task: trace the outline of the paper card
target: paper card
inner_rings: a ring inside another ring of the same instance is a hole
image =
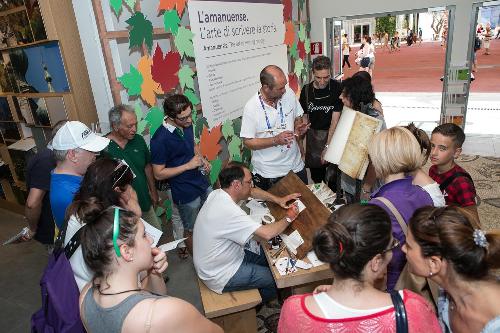
[[[306,207],[304,203],[299,199],[298,199],[294,202],[297,204],[299,212],[299,215],[305,208],[306,210]]]
[[[13,236],[3,243],[3,245],[5,245],[17,243],[21,242],[22,238],[27,235],[28,235],[29,229],[28,227],[24,227],[19,233]]]
[[[160,246],[159,245],[159,249],[163,252],[167,252],[176,248],[177,248],[178,244],[184,241],[187,238],[183,238],[178,240],[177,240],[164,244]]]
[[[307,255],[307,257],[312,265],[313,265],[313,267],[321,266],[321,265],[325,264],[325,263],[319,260],[314,252],[315,251],[310,251]]]
[[[304,243],[304,241],[301,236],[299,232],[296,230],[289,235],[283,234],[279,234],[282,239],[284,244],[286,245],[287,249],[295,255],[297,254],[297,248]]]
[[[307,270],[313,267],[313,265],[304,261],[300,260],[297,260],[295,267],[302,269]]]
[[[290,273],[292,273],[297,271],[297,267],[293,264],[293,260],[290,260],[289,257],[283,257],[279,259],[275,262],[275,266],[281,276],[284,276]]]
[[[145,228],[145,232],[153,239],[153,243],[152,243],[151,247],[156,247],[157,244],[163,232],[149,224],[149,223],[142,219],[141,220],[143,223]]]
[[[260,255],[260,246],[258,242],[252,238],[245,244],[244,249],[249,251],[258,255]]]
[[[253,215],[263,215],[270,212],[269,208],[266,207],[268,206],[263,206],[265,205],[257,200],[253,199],[249,201],[248,201],[246,205],[250,210],[250,214]]]

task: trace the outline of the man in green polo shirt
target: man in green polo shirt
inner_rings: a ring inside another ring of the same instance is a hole
[[[135,175],[135,177],[132,185],[137,194],[142,213],[142,218],[150,224],[161,230],[161,223],[156,216],[154,207],[158,203],[159,199],[155,186],[151,163],[150,162],[151,156],[147,145],[142,136],[136,134],[137,130],[137,118],[134,109],[128,105],[121,104],[111,108],[108,114],[111,128],[111,132],[106,136],[111,140],[106,151],[112,158],[125,160],[132,170]]]

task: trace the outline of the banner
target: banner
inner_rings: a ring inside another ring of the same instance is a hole
[[[288,73],[287,49],[284,43],[285,28],[283,22],[283,5],[279,3],[258,3],[207,1],[189,1],[189,14],[194,46],[198,81],[204,116],[207,120],[210,128],[228,119],[233,119],[241,116],[244,106],[251,96],[255,94],[260,87],[259,74],[264,67],[271,64],[279,66],[284,72]]]

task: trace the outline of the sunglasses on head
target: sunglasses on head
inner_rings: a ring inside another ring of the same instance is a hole
[[[131,169],[128,165],[124,160],[120,160],[119,164],[117,165],[111,174],[112,182],[112,188],[115,188],[117,183],[121,180],[129,169],[132,174],[135,179],[135,175]]]

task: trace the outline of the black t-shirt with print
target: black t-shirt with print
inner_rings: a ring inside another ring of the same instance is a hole
[[[342,112],[343,104],[339,97],[341,93],[341,85],[338,81],[331,79],[328,86],[323,89],[317,89],[313,87],[313,83],[306,84],[302,89],[299,101],[305,113],[308,114],[312,129],[321,130],[327,130],[329,129],[333,112]]]

